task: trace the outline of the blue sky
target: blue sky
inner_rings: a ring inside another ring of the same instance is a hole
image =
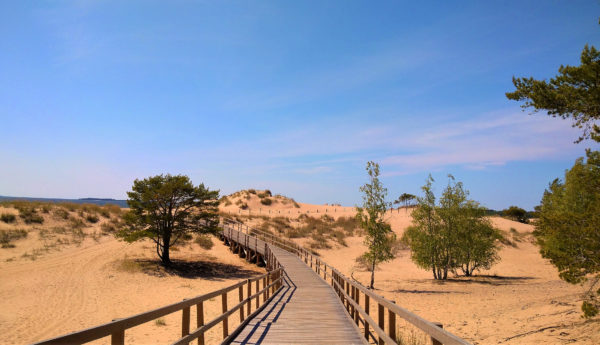
[[[561,64],[577,65],[584,44],[600,45],[599,1],[463,1],[459,2],[339,1],[5,1],[0,4],[0,195],[47,197],[102,197],[125,198],[133,180],[161,173],[184,174],[226,194],[244,188],[267,188],[303,202],[354,205],[360,202],[359,186],[366,182],[365,164],[369,160],[379,161],[391,199],[404,192],[416,194],[430,172],[436,180],[436,191],[442,191],[450,172],[470,190],[472,198],[491,208],[500,209],[515,204],[532,210],[550,181],[561,176],[588,147],[599,148],[593,142],[573,143],[579,134],[567,121],[521,111],[517,103],[507,100],[503,93],[513,90],[511,76],[552,77]]]

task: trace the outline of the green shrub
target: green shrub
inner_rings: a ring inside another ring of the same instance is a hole
[[[250,189],[249,188],[248,193],[252,194],[256,194],[257,193],[255,189]]]
[[[247,203],[241,203],[239,206],[240,209],[244,210],[248,209],[248,207]]]
[[[199,234],[194,241],[197,244],[202,248],[206,250],[210,250],[214,245],[214,244],[210,236],[211,235],[203,234]]]
[[[268,206],[272,204],[272,200],[269,198],[262,198],[260,202],[261,202],[261,204]]]
[[[0,215],[0,220],[4,222],[5,223],[14,223],[16,220],[16,216],[13,214],[4,213]]]

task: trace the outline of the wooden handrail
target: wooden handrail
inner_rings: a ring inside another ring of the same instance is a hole
[[[421,330],[430,336],[432,340],[442,344],[451,345],[469,345],[470,343],[445,330],[437,325],[401,307],[368,289],[362,285],[348,278],[332,266],[313,256],[310,251],[293,242],[279,238],[272,234],[256,229],[251,228],[240,222],[228,219],[228,221],[246,229],[247,233],[252,232],[262,234],[265,241],[281,247],[297,255],[320,276],[322,272],[324,281],[331,285],[343,301],[351,305],[347,309],[353,319],[357,322],[362,322],[365,327],[365,338],[369,333],[367,327],[372,327],[379,337],[380,343],[396,344],[395,316],[398,316]],[[380,309],[378,324],[370,317],[368,313],[358,302],[360,298],[360,292],[369,297],[365,302],[373,299],[378,305]],[[385,334],[383,319],[386,313],[382,308],[387,309],[391,320],[388,316],[389,324],[394,326],[389,328],[389,334]],[[353,288],[352,296],[345,292],[345,288],[337,282],[337,277]],[[331,278],[329,283],[327,277]],[[362,316],[361,320],[358,315]]]

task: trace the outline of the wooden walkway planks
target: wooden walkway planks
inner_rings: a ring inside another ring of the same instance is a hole
[[[296,256],[271,244],[270,248],[287,273],[283,290],[258,314],[251,320],[231,342],[231,344],[362,344],[366,343],[359,330],[352,321],[332,288],[325,282],[310,268]]]

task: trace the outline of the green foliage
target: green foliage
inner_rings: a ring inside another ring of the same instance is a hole
[[[218,224],[218,205],[219,191],[211,191],[202,184],[195,188],[188,176],[180,175],[173,176],[169,174],[155,176],[140,180],[135,179],[131,192],[128,192],[128,204],[131,210],[123,216],[126,224],[125,228],[117,232],[116,236],[130,242],[148,238],[156,243],[156,251],[165,266],[171,265],[169,248],[180,241],[184,241],[190,238],[192,233],[216,233]]]
[[[260,200],[261,204],[268,206],[272,204],[272,199],[265,197],[266,198],[261,198]]]
[[[528,223],[528,212],[525,210],[519,207],[515,206],[510,206],[509,208],[502,211],[503,216],[522,223]]]
[[[600,277],[600,221],[600,151],[593,151],[587,150],[587,163],[581,158],[577,159],[573,167],[565,173],[564,183],[557,179],[552,182],[542,198],[540,216],[534,233],[540,245],[542,256],[549,259],[558,269],[560,278],[572,284],[583,283],[587,281],[589,277],[595,275],[595,285]],[[586,316],[594,316],[590,312],[597,310],[586,304],[584,312]],[[597,308],[599,304],[595,298],[587,301]]]
[[[516,88],[514,92],[505,93],[508,99],[519,101],[524,101],[522,108],[533,108],[534,112],[541,110],[546,110],[549,116],[573,119],[573,126],[584,130],[577,142],[590,137],[594,140],[600,142],[600,127],[594,123],[600,119],[600,52],[593,47],[586,45],[581,54],[581,66],[560,66],[558,76],[547,81],[543,80],[536,80],[531,77],[527,78],[513,78],[513,83]]]
[[[16,221],[16,217],[14,214],[4,213],[0,215],[0,221],[4,222],[5,223],[13,223]]]
[[[397,204],[404,204],[405,207],[409,207],[408,206],[412,201],[416,199],[416,196],[408,193],[402,193],[399,198],[392,203]]]
[[[357,213],[356,218],[361,228],[365,230],[365,244],[368,249],[363,255],[365,259],[370,263],[371,275],[370,288],[374,288],[374,276],[375,268],[378,263],[388,261],[394,258],[393,244],[396,238],[389,224],[384,221],[383,217],[389,204],[385,200],[387,193],[387,189],[383,187],[379,179],[380,169],[377,163],[369,161],[366,167],[369,177],[369,182],[361,187],[360,190],[363,194],[363,203],[362,207],[357,207]]]
[[[493,227],[486,217],[486,209],[480,206],[477,202],[468,199],[468,192],[463,187],[461,182],[454,182],[454,178],[450,175],[450,181],[443,193],[438,206],[432,188],[434,180],[430,175],[422,189],[425,196],[417,198],[417,207],[412,213],[413,225],[408,228],[402,238],[403,242],[409,245],[412,251],[411,258],[419,267],[431,270],[435,279],[446,280],[449,272],[455,272],[460,269],[466,276],[471,276],[475,270],[488,269],[498,260],[496,241],[502,237],[499,231]]]

